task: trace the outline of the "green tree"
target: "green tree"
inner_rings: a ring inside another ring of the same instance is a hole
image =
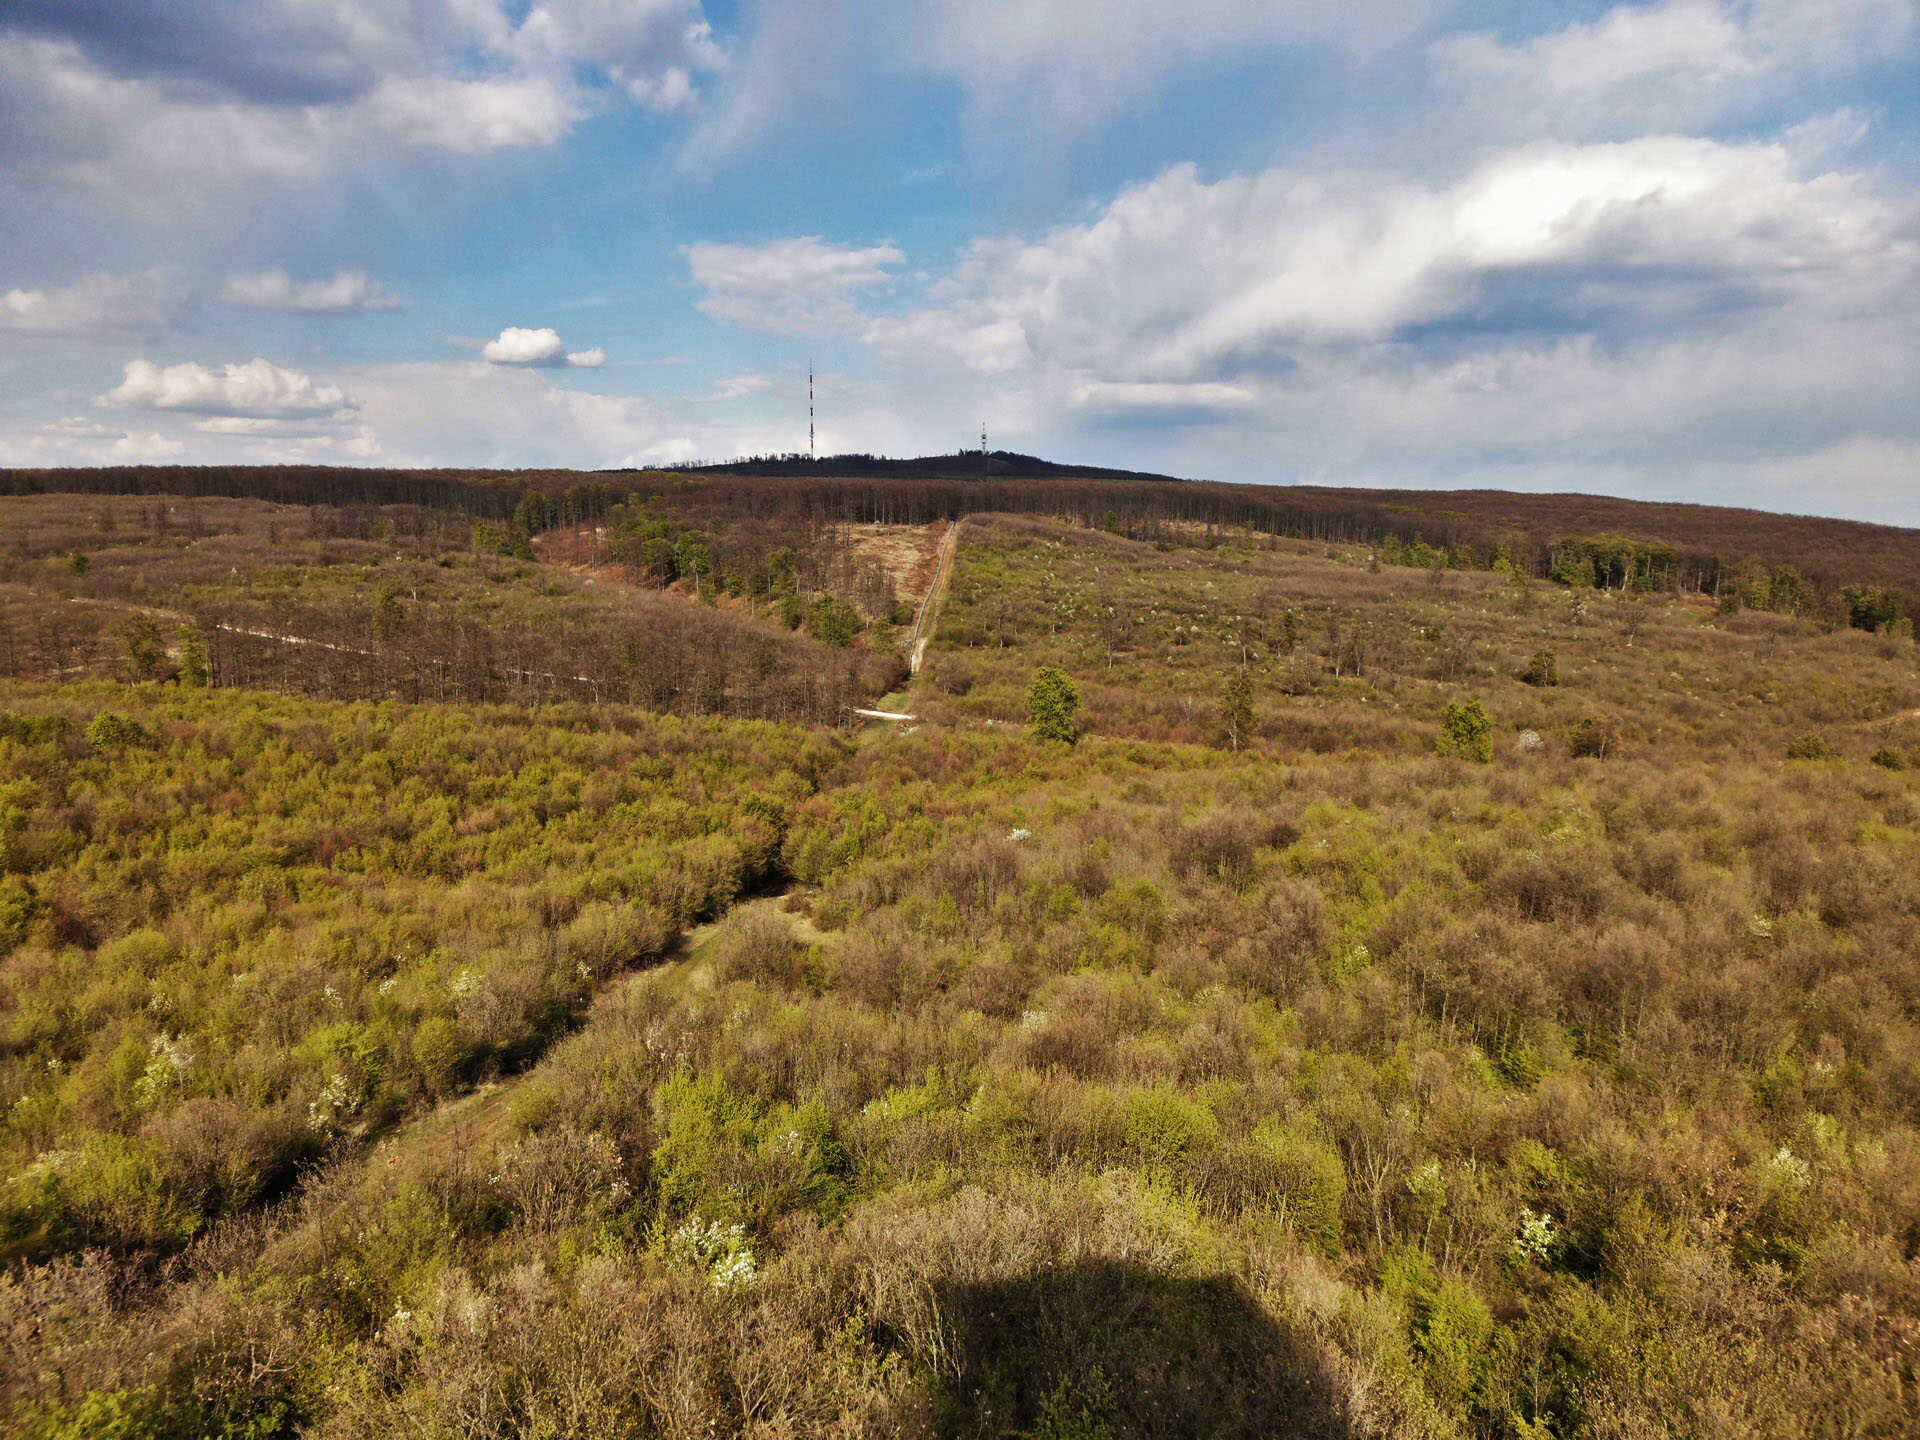
[[[70,556],[67,562],[67,567],[74,576],[83,576],[87,574],[91,566],[91,562],[89,558],[84,552],[76,550]]]
[[[1557,686],[1559,682],[1558,678],[1556,653],[1551,650],[1542,650],[1534,653],[1521,677],[1524,683],[1535,687]]]
[[[1037,739],[1060,741],[1070,745],[1078,739],[1077,717],[1080,701],[1078,690],[1071,678],[1057,667],[1043,666],[1037,672],[1028,690],[1029,722],[1030,733]]]
[[[166,658],[165,644],[159,628],[152,618],[144,614],[135,614],[127,621],[122,634],[123,645],[129,669],[134,679],[142,681],[157,678]]]
[[[204,638],[196,628],[190,625],[181,627],[178,633],[181,649],[181,661],[179,675],[181,685],[190,688],[206,688],[210,680],[210,669],[208,651]]]
[[[1222,728],[1229,748],[1236,751],[1250,740],[1254,723],[1253,695],[1250,677],[1243,666],[1229,676],[1223,689],[1222,708]]]
[[[392,586],[385,586],[379,593],[373,613],[373,631],[376,639],[385,641],[392,638],[403,628],[404,612],[397,589]]]
[[[1443,755],[1455,755],[1481,763],[1491,761],[1491,737],[1492,723],[1480,699],[1474,698],[1465,701],[1448,703],[1443,715],[1441,735],[1436,743],[1436,750]]]

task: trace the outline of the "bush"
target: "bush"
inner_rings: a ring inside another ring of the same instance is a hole
[[[110,750],[150,745],[153,738],[138,722],[104,710],[90,722],[85,733],[87,741],[97,750]]]
[[[1253,857],[1258,844],[1252,817],[1243,812],[1214,812],[1181,831],[1170,845],[1170,861],[1176,873],[1188,878],[1202,877],[1217,880],[1237,889],[1245,887],[1253,879]]]
[[[1437,753],[1455,756],[1485,764],[1491,760],[1491,735],[1492,723],[1481,701],[1475,698],[1448,704],[1442,717],[1442,732],[1436,744]]]
[[[1871,763],[1881,768],[1891,771],[1900,771],[1907,768],[1907,758],[1898,750],[1890,746],[1885,746],[1877,750],[1871,757]]]
[[[1231,675],[1225,683],[1222,700],[1222,729],[1224,738],[1229,748],[1237,751],[1250,740],[1254,724],[1253,695],[1251,680],[1243,667]]]
[[[863,627],[859,612],[849,603],[824,594],[817,598],[806,616],[806,629],[821,643],[833,648],[846,648]]]
[[[1030,733],[1037,739],[1072,744],[1078,739],[1077,719],[1080,697],[1072,678],[1056,667],[1043,665],[1034,677],[1028,692],[1029,722]]]
[[[1785,750],[1786,759],[1820,761],[1835,758],[1835,753],[1822,736],[1813,732],[1808,732],[1789,742]]]
[[[1593,758],[1604,759],[1616,746],[1609,723],[1598,717],[1585,717],[1570,727],[1568,734],[1569,753],[1577,758]]]
[[[1532,655],[1521,677],[1523,683],[1538,687],[1557,686],[1558,680],[1556,651],[1542,649]]]
[[[510,527],[483,522],[474,524],[471,536],[471,547],[480,553],[530,561],[534,558],[529,538]]]
[[[209,656],[204,638],[198,630],[191,626],[184,626],[178,631],[182,655],[179,676],[180,685],[187,688],[206,688],[210,679]]]

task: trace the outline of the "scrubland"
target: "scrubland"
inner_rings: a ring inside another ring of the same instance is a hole
[[[0,683],[0,1418],[28,1436],[882,1435],[1887,1436],[1911,1433],[1920,1333],[1920,928],[1915,647],[1909,638],[1668,594],[1572,589],[1521,575],[1376,564],[1369,551],[1195,527],[1146,541],[1031,517],[969,519],[908,734],[597,705],[352,698],[82,677]],[[643,599],[777,633],[785,594],[752,545],[703,607],[697,570]],[[1022,697],[1039,665],[1065,669],[1084,697],[1077,745],[1030,739]],[[1492,721],[1487,762],[1434,753],[1446,707],[1476,698]],[[505,595],[582,584],[537,563],[459,553]],[[10,573],[22,614],[89,580],[30,556]],[[891,622],[874,615],[848,649],[882,686]],[[343,555],[303,581],[367,606]],[[1222,727],[1224,685],[1245,667],[1251,723]],[[250,591],[268,578],[238,574],[166,582]]]

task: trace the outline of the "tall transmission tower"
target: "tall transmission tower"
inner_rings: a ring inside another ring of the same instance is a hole
[[[986,422],[983,419],[981,429],[981,441],[980,445],[981,453],[984,458],[988,453],[988,443]]]
[[[809,397],[809,456],[810,462],[815,461],[815,418],[814,395],[814,377],[810,359],[808,381]]]

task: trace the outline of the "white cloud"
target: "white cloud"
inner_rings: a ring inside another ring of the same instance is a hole
[[[505,366],[599,368],[605,364],[605,353],[599,347],[568,353],[557,332],[550,328],[526,328],[509,326],[495,339],[485,343],[481,350],[482,358],[492,364]]]
[[[141,435],[129,434],[118,437],[110,448],[111,458],[122,461],[142,463],[177,458],[184,452],[187,447],[180,441],[155,431]]]
[[[1333,5],[1321,0],[1186,0],[1109,0],[1092,10],[1081,0],[818,0],[815,4],[765,6],[742,61],[731,69],[717,113],[695,138],[690,153],[692,164],[762,138],[798,109],[827,118],[846,113],[848,88],[904,74],[956,86],[973,127],[1002,126],[1008,143],[1022,147],[1084,132],[1144,95],[1170,72],[1302,49],[1360,59],[1399,44],[1454,7],[1451,0],[1377,0],[1365,5]]]
[[[319,384],[302,372],[283,369],[257,357],[243,364],[227,364],[218,372],[192,362],[162,367],[145,360],[128,361],[122,384],[94,401],[101,406],[271,420],[307,417],[343,418],[358,406],[339,386]]]
[[[1075,385],[1071,392],[1072,402],[1078,409],[1119,414],[1132,412],[1209,413],[1239,410],[1255,402],[1257,393],[1249,386],[1216,382],[1189,382],[1183,383],[1086,381]]]
[[[75,440],[117,440],[126,438],[126,432],[77,416],[68,416],[40,427],[43,433],[57,438]]]
[[[889,285],[893,278],[885,267],[902,263],[906,256],[889,243],[863,247],[828,242],[818,236],[800,236],[756,245],[697,243],[684,248],[692,280],[707,291],[697,306],[712,317],[749,328],[793,336],[850,330],[861,323],[857,303],[861,293]]]
[[[1551,134],[1567,138],[1626,135],[1699,127],[1756,113],[1807,80],[1848,70],[1906,49],[1917,24],[1915,0],[1666,0],[1655,5],[1621,5],[1598,19],[1514,42],[1486,32],[1445,37],[1430,49],[1436,78],[1450,106],[1466,106],[1506,133]]]
[[[12,289],[0,294],[0,331],[39,336],[99,337],[158,333],[177,319],[184,305],[184,291],[170,272],[158,269],[131,275],[94,274],[64,287],[49,289]]]
[[[535,6],[517,22],[510,0],[250,0],[244,5],[182,3],[157,9],[128,0],[20,0],[0,14],[0,182],[88,194],[151,219],[194,218],[219,196],[258,184],[320,181],[376,162],[438,152],[465,156],[555,144],[591,115],[630,104],[667,113],[696,105],[702,80],[726,62],[696,0],[562,0]]]
[[[380,444],[383,460],[392,464],[568,465],[592,468],[644,463],[635,457],[666,434],[669,422],[640,397],[597,395],[556,385],[540,369],[471,363],[379,366],[355,372],[350,380],[363,405],[359,416]]]
[[[720,379],[714,382],[714,392],[705,399],[712,401],[726,401],[744,398],[770,390],[774,383],[772,377],[760,373],[750,372]]]
[[[1283,366],[1302,348],[1387,342],[1433,327],[1559,332],[1597,328],[1633,332],[1669,327],[1693,315],[1791,303],[1870,307],[1901,296],[1920,272],[1920,206],[1886,198],[1861,174],[1798,175],[1785,147],[1659,138],[1616,145],[1537,145],[1503,153],[1446,187],[1379,175],[1309,176],[1277,171],[1205,183],[1186,165],[1120,194],[1092,223],[1062,228],[1039,240],[980,241],[932,292],[939,305],[870,325],[867,338],[897,358],[932,351],[984,375],[1053,368],[1113,382],[1188,382]]]
[[[584,98],[573,94],[549,76],[514,76],[475,80],[444,76],[397,77],[383,81],[362,103],[364,118],[372,128],[404,145],[423,150],[447,150],[471,156],[497,150],[553,145],[590,112]]]
[[[404,308],[401,301],[385,292],[364,270],[341,270],[324,279],[295,281],[282,269],[229,276],[222,293],[227,302],[250,308],[316,313],[334,313],[356,311],[396,311]]]
[[[697,96],[696,75],[721,71],[727,61],[697,3],[686,0],[570,0],[533,6],[515,36],[516,49],[530,57],[593,65],[636,103],[658,114],[691,107]]]

